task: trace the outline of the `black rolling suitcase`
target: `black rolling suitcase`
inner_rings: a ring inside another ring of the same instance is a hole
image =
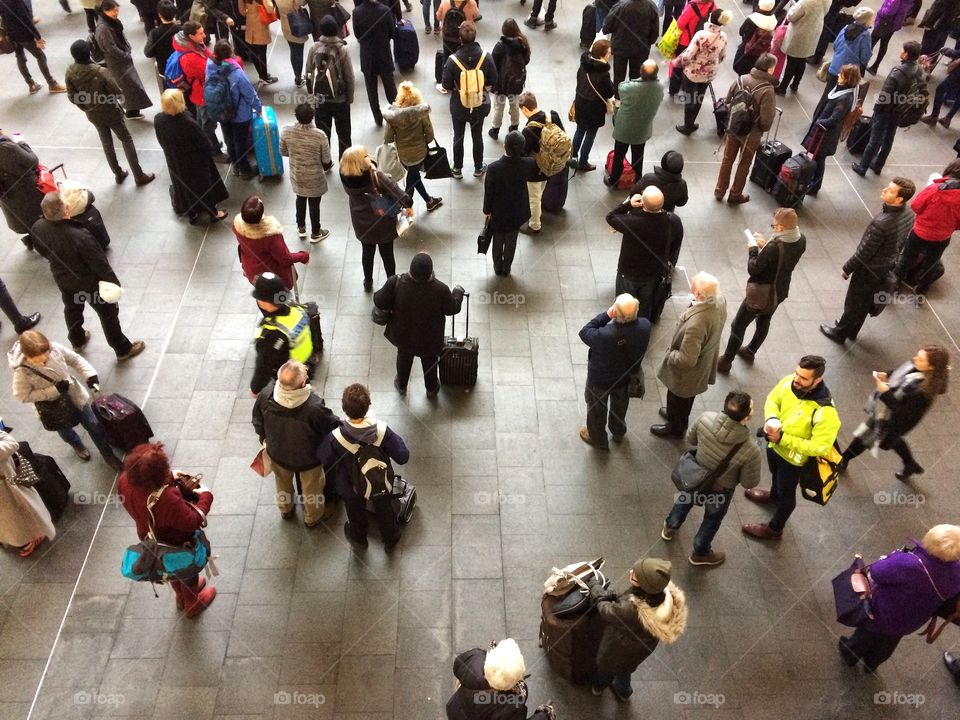
[[[443,69],[445,64],[445,52],[441,49],[436,52],[435,59],[435,79],[437,84],[441,84],[442,80]]]
[[[33,452],[28,443],[20,442],[18,451],[33,467],[39,479],[33,487],[38,493],[54,521],[59,520],[65,510],[69,500],[70,484],[60,469],[54,458]]]
[[[596,5],[592,2],[586,5],[582,12],[582,22],[579,34],[580,47],[590,48],[597,34],[596,27]]]
[[[142,411],[134,402],[119,394],[99,395],[92,403],[92,409],[110,445],[127,453],[138,445],[149,442],[154,433]]]
[[[812,131],[805,141],[807,149],[787,159],[781,167],[773,193],[775,199],[781,207],[796,209],[800,207],[816,173],[816,163],[813,157],[818,153],[827,131],[818,125]]]
[[[846,146],[849,153],[855,155],[862,155],[869,141],[871,129],[872,116],[861,116],[857,123],[850,132],[846,142]]]
[[[411,21],[403,20],[397,23],[397,32],[394,42],[394,57],[397,67],[404,72],[408,72],[414,69],[419,58],[419,44],[416,29]]]
[[[475,337],[469,337],[469,293],[466,293],[466,321],[465,334],[462,339],[458,339],[455,333],[455,316],[451,318],[451,336],[446,337],[439,361],[439,377],[442,386],[454,386],[473,387],[476,383],[478,374],[479,354],[479,340]]]
[[[791,149],[777,139],[782,110],[777,107],[778,117],[772,140],[769,136],[761,144],[756,154],[754,164],[750,176],[750,180],[759,185],[767,192],[771,192],[775,185],[782,165],[793,153]]]

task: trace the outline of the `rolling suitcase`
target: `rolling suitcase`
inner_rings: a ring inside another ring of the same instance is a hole
[[[596,5],[592,2],[586,5],[582,12],[582,21],[579,33],[579,42],[581,47],[589,48],[592,44],[597,34],[596,23]]]
[[[389,499],[390,512],[395,522],[401,524],[408,524],[412,517],[417,501],[417,489],[400,476],[396,474],[392,480],[393,485],[391,491],[384,491]],[[378,505],[375,501],[376,496],[372,495],[367,502],[367,510],[375,515],[379,512]]]
[[[283,172],[283,161],[280,154],[279,141],[279,129],[273,107],[263,106],[260,114],[255,114],[252,121],[253,135],[253,141],[260,179],[266,177],[281,176]]]
[[[603,624],[597,612],[591,611],[584,614],[558,618],[553,613],[553,607],[560,599],[544,593],[542,598],[539,643],[545,652],[550,663],[560,674],[575,684],[584,684],[592,680],[596,672],[596,658],[603,632]]]
[[[475,337],[469,337],[469,293],[466,293],[466,324],[465,334],[462,339],[458,339],[455,333],[455,315],[451,319],[451,336],[446,337],[439,361],[439,377],[441,385],[448,386],[454,386],[473,387],[477,382],[479,358],[479,340]]]
[[[721,137],[725,135],[727,127],[729,123],[729,109],[724,99],[718,101],[711,82],[708,86],[712,102],[713,112],[715,118],[717,129],[717,135]]]
[[[152,429],[140,408],[128,398],[118,394],[110,394],[97,397],[92,404],[93,411],[98,420],[109,443],[116,448],[128,452],[138,445],[148,442],[153,435]]]
[[[60,469],[54,458],[33,452],[28,443],[20,441],[18,451],[33,467],[39,479],[33,487],[38,493],[54,521],[59,520],[66,508],[69,498],[70,484]]]
[[[781,207],[796,209],[800,207],[809,188],[813,181],[817,167],[814,158],[818,152],[826,135],[826,130],[817,124],[808,137],[804,139],[805,149],[786,160],[780,170],[773,194],[775,199]]]
[[[772,140],[768,135],[766,140],[762,142],[756,154],[754,164],[751,171],[750,180],[759,185],[767,192],[771,192],[775,185],[781,168],[785,161],[793,154],[791,149],[777,139],[782,110],[777,107],[778,117]]]
[[[849,153],[856,155],[862,155],[869,141],[871,127],[872,117],[868,116],[861,116],[858,122],[850,132],[846,142],[846,146]]]
[[[541,206],[543,210],[553,213],[559,212],[563,209],[568,193],[569,173],[568,168],[564,167],[561,171],[552,176],[547,180],[541,200]]]
[[[397,67],[404,72],[408,72],[414,69],[419,57],[419,46],[416,28],[410,20],[402,20],[397,23],[397,32],[394,42],[394,57]]]

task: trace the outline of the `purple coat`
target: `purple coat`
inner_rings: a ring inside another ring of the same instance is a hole
[[[932,557],[918,541],[915,549],[909,552],[896,551],[870,565],[869,571],[873,592],[871,604],[875,619],[866,623],[866,629],[885,635],[902,636],[916,632],[926,624],[944,601],[960,593],[960,561],[946,562]]]
[[[885,23],[889,23],[891,34],[900,30],[904,25],[906,18],[910,12],[914,4],[913,0],[884,0],[876,15],[874,27],[880,24],[881,19]]]

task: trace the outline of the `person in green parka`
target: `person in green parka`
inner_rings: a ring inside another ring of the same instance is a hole
[[[662,101],[664,93],[663,87],[658,77],[658,66],[656,61],[648,60],[643,63],[639,79],[629,79],[619,84],[618,92],[620,100],[614,115],[614,127],[613,131],[614,145],[611,172],[603,181],[609,187],[616,187],[622,173],[628,146],[631,152],[632,167],[638,177],[642,172],[642,167],[645,144],[653,134],[653,121]]]

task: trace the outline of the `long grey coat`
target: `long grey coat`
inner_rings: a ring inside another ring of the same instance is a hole
[[[16,470],[11,456],[19,449],[19,443],[6,432],[0,431],[0,543],[20,548],[39,536],[45,536],[52,540],[56,534],[52,519],[35,488],[21,487],[12,483]]]
[[[311,124],[304,125],[297,123],[283,127],[280,139],[280,154],[290,158],[290,171],[291,187],[296,195],[304,197],[319,197],[327,192],[328,185],[324,169],[332,165],[329,141],[325,133]]]
[[[831,4],[830,0],[799,0],[786,15],[789,21],[781,49],[786,55],[796,58],[805,58],[814,54],[823,28],[824,18]]]
[[[52,382],[21,366],[27,363],[17,341],[7,355],[13,376],[13,395],[20,402],[30,404],[43,401],[55,400],[59,394],[55,386],[56,381],[66,379],[70,381],[69,396],[78,408],[82,408],[90,401],[90,396],[85,386],[79,382],[70,372],[71,368],[85,380],[98,374],[93,366],[77,353],[52,341],[48,360],[45,365],[35,369],[51,378]]]
[[[714,301],[694,304],[683,313],[679,319],[670,347],[661,364],[657,377],[675,395],[686,398],[693,397],[703,392],[715,381],[720,339],[726,320],[726,300],[719,294]]]
[[[152,102],[146,92],[136,70],[131,52],[118,46],[112,28],[106,23],[102,21],[96,25],[95,36],[97,43],[104,55],[107,69],[122,91],[124,97],[123,108],[128,111],[140,110],[152,106]]]

